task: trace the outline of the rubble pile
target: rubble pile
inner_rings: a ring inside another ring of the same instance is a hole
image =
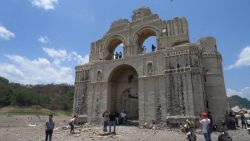
[[[161,130],[167,126],[163,123],[162,124],[158,123],[160,124],[148,123],[144,123],[143,125],[139,126],[140,129],[144,128],[145,129],[160,130]]]
[[[83,137],[91,139],[93,139],[93,140],[97,138],[99,139],[104,138],[110,138],[114,139],[120,137],[116,135],[118,134],[112,133],[103,133],[101,129],[95,126],[92,126],[87,123],[83,124],[85,125],[75,126],[75,133],[72,135],[70,136],[77,137]],[[70,127],[65,125],[65,126],[62,127],[60,131],[59,129],[57,132],[58,135],[62,135],[69,134]]]

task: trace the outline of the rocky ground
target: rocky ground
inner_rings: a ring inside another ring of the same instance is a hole
[[[53,141],[83,141],[81,140],[88,141],[164,141],[185,141],[185,134],[181,132],[177,129],[163,129],[159,130],[147,129],[141,129],[137,127],[133,126],[118,126],[116,130],[116,134],[112,134],[102,133],[102,126],[93,126],[85,125],[81,127],[77,127],[75,130],[76,133],[72,135],[69,134],[69,128],[68,130],[67,125],[69,118],[61,116],[59,117],[54,117],[56,124],[53,136]],[[0,115],[0,141],[44,141],[44,124],[47,118],[46,116],[12,116]],[[250,136],[245,129],[240,129],[228,132],[233,137],[233,141],[250,141]],[[202,134],[200,134],[198,129],[197,138],[198,141],[204,141]],[[218,133],[213,133],[212,136],[213,141],[216,141]]]

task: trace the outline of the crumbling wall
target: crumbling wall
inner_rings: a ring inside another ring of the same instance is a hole
[[[80,115],[86,115],[87,113],[87,96],[88,92],[89,76],[89,69],[87,68],[78,68],[76,72],[75,90],[74,99],[73,114]]]
[[[176,18],[166,21],[161,19],[157,14],[153,14],[150,9],[145,6],[134,11],[132,17],[132,21],[125,19],[121,19],[113,22],[109,30],[102,38],[91,44],[90,58],[90,62],[86,65],[76,67],[75,95],[74,100],[74,113],[87,114],[88,121],[92,121],[101,122],[101,113],[105,110],[113,111],[119,109],[119,103],[122,99],[122,97],[114,93],[121,93],[128,87],[122,82],[111,81],[110,77],[115,70],[120,66],[130,66],[137,72],[138,96],[139,121],[141,125],[145,122],[174,122],[175,118],[182,120],[186,118],[190,118],[197,119],[200,112],[209,111],[215,120],[221,119],[225,116],[227,103],[224,81],[221,56],[217,49],[216,43],[214,38],[210,37],[203,38],[196,43],[189,43],[188,28],[188,24],[185,18]],[[142,53],[141,48],[145,39],[151,36],[156,36],[157,45],[155,51],[150,53]],[[113,60],[114,50],[121,42],[124,46],[124,58]],[[122,71],[117,73],[122,76]],[[120,88],[113,89],[112,86]],[[117,85],[114,83],[122,83]],[[218,107],[218,104],[223,105]]]

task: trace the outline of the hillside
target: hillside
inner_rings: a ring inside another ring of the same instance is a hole
[[[29,107],[33,105],[39,106],[43,108],[46,108],[52,110],[59,110],[71,112],[73,104],[74,86],[65,84],[61,84],[35,85],[23,85],[16,83],[11,83],[6,79],[2,77],[0,77],[0,108],[8,106]]]
[[[248,99],[240,97],[240,96],[235,95],[228,98],[230,108],[231,108],[238,105],[240,108],[245,108],[250,109],[250,101]]]

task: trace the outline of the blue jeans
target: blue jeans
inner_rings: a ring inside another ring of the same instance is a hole
[[[122,118],[122,125],[128,125],[127,120],[126,118]]]
[[[45,141],[48,141],[48,137],[49,139],[49,141],[51,141],[52,139],[53,130],[46,130],[45,132],[46,134]]]
[[[114,131],[115,133],[116,123],[115,121],[110,121],[109,124],[109,132],[111,132],[111,126],[114,126]]]
[[[205,141],[211,141],[211,136],[209,135],[212,135],[208,133],[204,133],[204,135]]]

